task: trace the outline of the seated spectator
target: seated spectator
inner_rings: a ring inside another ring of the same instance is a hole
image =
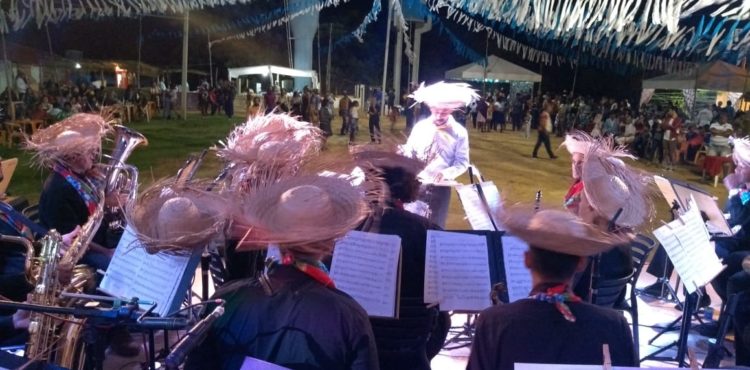
[[[577,364],[600,365],[604,363],[603,345],[608,344],[613,366],[635,366],[639,363],[635,356],[631,332],[626,319],[616,311],[585,303],[571,291],[571,283],[575,272],[584,270],[588,257],[608,250],[623,240],[597,230],[570,213],[562,211],[545,210],[535,212],[510,211],[504,223],[509,232],[527,242],[530,248],[525,254],[524,261],[532,276],[533,288],[529,297],[509,304],[494,306],[483,311],[478,318],[467,370],[512,370],[515,363]]]
[[[729,138],[733,133],[733,127],[728,121],[728,117],[726,113],[719,114],[719,121],[712,123],[710,127],[711,139],[708,149],[708,156],[727,156],[731,155],[732,151],[731,147],[729,145]]]

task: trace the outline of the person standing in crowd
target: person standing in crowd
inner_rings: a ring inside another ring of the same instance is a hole
[[[232,79],[231,81],[227,81],[223,89],[224,91],[223,95],[224,97],[224,107],[225,113],[228,118],[232,118],[234,113],[234,103],[236,92],[236,80]]]
[[[356,145],[356,136],[358,132],[359,108],[359,102],[353,99],[349,105],[348,124],[347,122],[349,137],[349,145]]]
[[[488,105],[485,98],[481,98],[476,101],[475,129],[477,126],[480,132],[485,132],[487,125]]]
[[[453,181],[467,170],[469,165],[469,140],[467,130],[453,119],[452,114],[454,110],[463,108],[479,97],[474,89],[467,84],[439,82],[428,86],[422,84],[411,96],[416,102],[425,104],[429,107],[431,115],[414,126],[402,152],[408,156],[428,161],[426,168],[418,175],[423,185],[418,199],[428,205],[430,221],[444,229],[447,218],[452,188],[444,183]]]
[[[665,170],[674,171],[674,165],[678,160],[678,137],[682,131],[682,124],[680,119],[674,110],[670,110],[667,114],[663,123],[662,122],[663,134],[662,139],[664,143],[663,147],[665,163]]]
[[[342,119],[342,124],[340,134],[342,136],[350,132],[349,127],[349,120],[350,116],[349,107],[351,100],[348,96],[346,91],[343,91],[343,97],[339,101],[339,115]]]
[[[333,136],[331,124],[333,117],[333,102],[328,96],[322,99],[319,115],[320,123],[320,128],[324,133],[326,137]]]
[[[542,111],[539,116],[538,134],[538,138],[533,151],[532,156],[533,158],[537,158],[537,154],[539,149],[542,144],[544,144],[546,150],[551,160],[557,158],[551,150],[550,135],[553,131],[553,127],[550,115],[547,111]]]
[[[270,243],[278,245],[282,256],[280,261],[275,261],[261,277],[237,280],[220,288],[212,298],[225,300],[226,311],[211,327],[205,340],[188,357],[185,369],[240,369],[248,357],[290,368],[324,370],[378,370],[377,347],[367,313],[355,300],[337,289],[321,259],[331,253],[335,241],[363,221],[369,212],[365,191],[352,185],[348,179],[310,175],[297,175],[259,188],[241,202],[243,206],[235,217],[236,234],[243,237],[238,249],[266,249]]]
[[[507,212],[503,223],[509,232],[526,242],[529,247],[524,256],[524,264],[531,272],[533,287],[528,298],[508,304],[493,306],[483,311],[478,318],[467,370],[512,370],[515,363],[569,364],[582,365],[600,365],[604,363],[603,345],[608,344],[612,366],[637,366],[633,340],[627,320],[617,311],[588,304],[572,292],[572,281],[576,272],[584,269],[590,257],[606,251],[624,240],[596,229],[569,212],[550,210],[535,211],[519,209]]]
[[[381,144],[380,113],[380,107],[377,102],[373,95],[370,99],[368,106],[368,113],[369,119],[368,126],[371,139],[371,143]]]
[[[732,125],[728,121],[726,113],[720,113],[718,122],[715,122],[710,125],[711,136],[707,156],[728,156],[732,154],[732,149],[729,144],[729,138],[734,133]]]
[[[265,93],[264,98],[265,110],[265,114],[268,114],[272,112],[275,108],[277,104],[277,97],[272,85],[269,85],[269,86]]]

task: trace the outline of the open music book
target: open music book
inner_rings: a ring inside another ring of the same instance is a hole
[[[531,278],[523,263],[523,254],[527,249],[526,243],[517,238],[505,235],[501,232],[484,232],[480,231],[454,232],[428,230],[425,268],[424,301],[428,303],[439,303],[442,311],[455,310],[477,312],[491,306],[491,294],[493,284],[504,283],[507,289],[507,294],[503,293],[499,298],[505,302],[510,302],[527,297],[531,289]]]
[[[401,239],[397,236],[363,232],[359,231],[352,231],[336,243],[332,259],[330,275],[337,288],[348,294],[354,299],[365,309],[369,316],[398,318],[399,293],[401,269]]]
[[[178,310],[189,288],[190,283],[200,260],[201,250],[197,249],[190,255],[149,254],[140,245],[130,228],[126,227],[124,232],[98,290],[113,296],[128,299],[137,296],[140,300],[156,302],[157,306],[154,312],[163,317],[168,315]]]
[[[653,231],[654,235],[665,249],[676,270],[684,282],[685,287],[689,293],[693,293],[699,288],[711,282],[724,268],[714,251],[714,247],[695,201],[691,196],[686,212],[675,220]]]
[[[487,181],[479,184],[486,200],[486,204],[481,198],[477,189],[477,185],[473,184],[456,186],[455,188],[472,229],[477,230],[495,230],[493,220],[499,231],[503,229],[502,225],[499,220],[495,215],[502,209],[502,202],[499,190],[492,181]]]
[[[514,367],[515,370],[603,370],[603,365],[579,365],[557,364],[542,364],[520,363],[516,363]],[[630,370],[641,369],[638,367],[629,367],[611,366],[610,370]],[[662,370],[673,369],[675,368],[661,367],[651,367],[652,370]],[[719,369],[714,369],[702,368],[705,370],[717,370]]]

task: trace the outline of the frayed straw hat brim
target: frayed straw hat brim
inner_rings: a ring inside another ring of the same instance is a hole
[[[42,167],[49,167],[62,158],[72,155],[85,153],[89,151],[101,152],[102,139],[111,128],[102,115],[94,114],[78,113],[47,128],[39,130],[26,140],[25,146],[26,150],[34,151],[33,162]]]
[[[603,232],[585,223],[574,215],[568,212],[553,210],[544,210],[535,213],[530,207],[523,207],[515,206],[504,211],[502,215],[503,223],[509,233],[518,237],[531,246],[555,252],[578,256],[592,256],[606,251],[619,244],[627,240],[612,234]]]
[[[132,228],[140,243],[151,253],[161,252],[174,253],[190,252],[196,248],[202,248],[211,239],[222,231],[229,214],[229,203],[225,198],[217,194],[205,191],[208,185],[208,181],[193,180],[189,185],[182,186],[175,183],[175,177],[156,182],[150,186],[139,195],[135,203],[126,208],[126,216],[128,223]],[[172,230],[166,230],[168,236],[160,225],[159,214],[166,202],[178,198],[188,199],[197,208],[198,214],[192,216],[184,214],[176,215],[174,220],[170,220],[169,225],[173,226],[178,225],[179,232]]]
[[[312,175],[301,175],[282,179],[275,183],[262,187],[243,195],[239,210],[234,219],[243,235],[237,235],[243,239],[237,250],[260,249],[266,248],[268,244],[276,244],[283,248],[293,249],[307,253],[322,253],[329,252],[323,242],[334,240],[341,237],[360,224],[369,213],[369,209],[364,190],[354,186],[345,178]],[[318,209],[310,207],[300,207],[294,210],[294,218],[287,213],[282,212],[285,194],[301,187],[310,187],[318,190],[328,200],[326,209]]]

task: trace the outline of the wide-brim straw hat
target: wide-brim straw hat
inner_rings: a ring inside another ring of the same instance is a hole
[[[744,137],[742,138],[736,138],[732,140],[733,146],[733,152],[732,154],[733,160],[737,167],[743,167],[750,168],[750,137]]]
[[[241,195],[238,209],[233,217],[235,224],[234,230],[241,239],[237,250],[262,249],[271,244],[279,245],[283,249],[290,249],[301,253],[312,254],[329,253],[334,241],[359,225],[369,215],[368,196],[366,189],[352,185],[350,179],[335,176],[299,175],[292,177],[288,177]]]
[[[56,162],[68,156],[83,154],[92,151],[100,153],[102,145],[102,140],[111,128],[106,118],[98,114],[79,113],[71,116],[46,128],[41,129],[26,139],[25,148],[34,152],[33,161],[41,167],[50,167]]]
[[[162,252],[173,253],[191,252],[196,248],[203,248],[208,241],[222,231],[229,216],[229,202],[223,197],[215,193],[204,191],[208,186],[208,181],[193,180],[187,185],[176,182],[176,178],[169,178],[152,184],[138,196],[135,202],[126,208],[126,219],[139,241],[150,253]]]
[[[444,107],[457,109],[471,104],[474,100],[478,100],[479,96],[476,90],[466,83],[448,83],[441,81],[427,86],[423,83],[409,96],[417,102],[424,103],[431,107]]]
[[[558,210],[542,210],[535,213],[531,207],[515,206],[505,210],[501,215],[505,227],[509,233],[522,239],[530,246],[555,252],[577,256],[592,256],[606,251],[617,245],[626,241],[623,237],[604,232],[584,222],[576,216],[569,212]]]
[[[651,192],[648,187],[653,178],[647,176],[625,164],[621,158],[629,156],[618,149],[609,149],[600,145],[593,145],[584,156],[581,178],[584,185],[583,190],[590,206],[601,216],[611,221],[620,209],[623,209],[615,221],[616,226],[632,228],[638,227],[652,217],[654,213],[653,203],[650,198]]]
[[[412,174],[417,175],[426,167],[427,162],[418,158],[406,156],[400,153],[399,145],[394,142],[389,144],[380,144],[358,145],[350,149],[351,154],[357,164],[364,167],[368,167],[376,169],[391,168],[400,168]]]
[[[271,113],[254,117],[232,130],[223,145],[218,151],[217,155],[228,162],[235,163],[241,166],[248,166],[257,164],[266,165],[283,165],[289,163],[294,163],[307,156],[318,153],[322,146],[323,132],[308,122],[299,121],[287,114]]]

